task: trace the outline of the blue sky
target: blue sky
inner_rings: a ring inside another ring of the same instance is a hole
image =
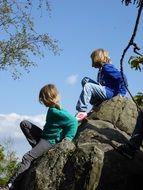
[[[28,74],[24,72],[22,77],[18,80],[13,80],[9,72],[0,71],[0,85],[1,89],[0,110],[0,118],[1,124],[0,128],[1,138],[8,136],[10,136],[15,139],[15,149],[20,156],[26,152],[29,148],[28,144],[24,138],[22,133],[19,128],[19,122],[24,119],[29,119],[42,127],[44,122],[47,109],[38,102],[38,96],[40,88],[47,83],[52,83],[56,84],[60,92],[62,106],[67,109],[73,116],[76,112],[75,108],[81,89],[80,81],[85,76],[91,77],[92,79],[96,80],[97,71],[91,67],[90,53],[95,49],[100,48],[108,49],[113,64],[120,69],[120,59],[123,51],[131,37],[137,13],[137,9],[135,5],[131,5],[127,7],[122,5],[120,0],[112,0],[108,1],[102,0],[74,0],[70,1],[64,0],[58,1],[54,0],[50,2],[52,10],[51,17],[44,13],[42,18],[38,17],[36,12],[32,14],[36,19],[36,29],[41,33],[48,32],[52,38],[59,40],[59,46],[62,50],[60,54],[56,56],[48,50],[45,57],[41,59],[37,58],[34,58],[39,65],[30,69],[30,73]],[[129,84],[129,88],[133,95],[143,90],[142,79],[142,72],[131,70],[127,62],[130,56],[133,55],[131,47],[124,60],[124,71],[127,76]],[[136,42],[143,50],[143,18],[141,20],[136,38]]]

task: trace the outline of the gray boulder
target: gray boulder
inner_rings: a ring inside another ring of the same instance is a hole
[[[101,103],[98,107],[95,107],[93,108],[94,110],[93,114],[90,115],[89,119],[97,119],[110,122],[111,123],[116,127],[130,135],[132,132],[134,128],[138,114],[136,105],[135,104],[130,98],[126,97],[123,97],[117,96],[109,100],[105,101]]]
[[[135,125],[138,113],[135,104],[128,98],[115,97],[112,99],[104,102],[98,107],[95,110],[89,117],[87,121],[83,123],[79,126],[78,132],[73,143],[68,141],[60,143],[33,163],[31,167],[25,174],[19,188],[21,190],[122,190],[143,189],[143,185],[142,181],[143,177],[143,155],[142,151],[138,151],[135,158],[133,160],[129,160],[118,153],[114,148],[115,145],[119,145],[121,143],[126,143],[130,137]]]
[[[96,189],[100,176],[103,163],[104,154],[101,150],[96,147],[94,143],[81,144],[76,147],[73,143],[69,142],[63,142],[54,148],[37,160],[26,174],[22,183],[21,184],[21,190],[77,190],[82,189],[91,190]]]

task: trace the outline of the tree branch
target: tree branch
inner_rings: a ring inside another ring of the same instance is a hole
[[[123,80],[124,80],[124,83],[128,92],[132,99],[135,103],[138,109],[140,109],[137,103],[134,99],[132,95],[125,82],[123,68],[123,62],[125,55],[130,47],[131,46],[133,45],[135,49],[135,44],[136,46],[136,48],[139,50],[140,49],[136,44],[134,41],[137,31],[141,15],[141,14],[143,7],[143,3],[141,3],[139,7],[137,16],[134,28],[133,33],[127,46],[126,47],[123,51],[123,53],[120,60],[120,68]]]

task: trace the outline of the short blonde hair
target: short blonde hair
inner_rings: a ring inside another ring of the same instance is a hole
[[[92,61],[95,63],[111,63],[111,58],[110,60],[109,54],[106,50],[99,48],[101,49],[97,49],[92,52],[91,57]]]
[[[53,84],[48,84],[43,87],[41,89],[39,93],[39,102],[44,104],[46,106],[53,105],[59,109],[60,109],[60,105],[59,102],[60,100],[59,93],[55,85]]]

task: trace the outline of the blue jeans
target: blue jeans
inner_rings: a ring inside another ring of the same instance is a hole
[[[129,141],[129,145],[130,143],[134,148],[139,149],[142,143],[143,139],[143,110],[140,112],[139,113],[135,127],[131,137]]]
[[[92,105],[97,105],[103,101],[108,99],[106,93],[105,87],[96,82],[91,79],[87,77],[86,77],[82,79],[81,83],[83,88],[78,101],[76,106],[76,110],[78,111],[85,112],[87,109],[89,102]]]

